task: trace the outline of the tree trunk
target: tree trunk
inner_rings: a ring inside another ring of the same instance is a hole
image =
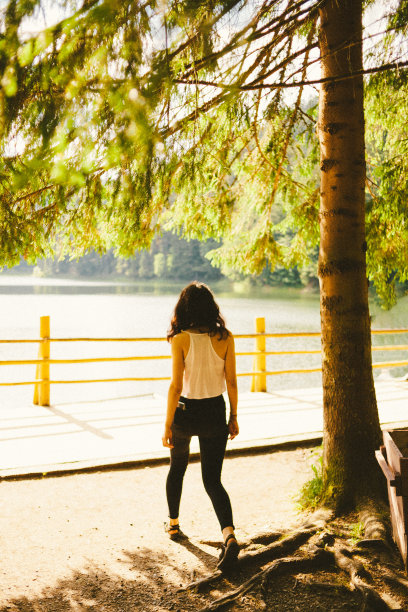
[[[324,412],[323,459],[325,499],[339,510],[355,506],[362,497],[369,497],[378,492],[379,471],[374,458],[374,451],[380,444],[380,428],[372,373],[370,321],[365,256],[365,164],[363,86],[362,76],[323,83],[320,93],[318,130],[321,154],[321,186],[319,270],[322,341],[322,356]],[[327,0],[320,12],[320,45],[322,78],[348,74],[362,69],[362,0]]]

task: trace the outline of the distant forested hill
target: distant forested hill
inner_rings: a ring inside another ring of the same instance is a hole
[[[219,243],[211,239],[205,242],[194,240],[187,241],[170,232],[165,232],[154,239],[150,251],[140,250],[129,259],[117,258],[112,250],[102,254],[92,250],[78,259],[49,259],[39,260],[36,266],[30,266],[23,260],[20,265],[10,269],[4,268],[2,273],[21,274],[34,274],[47,277],[63,276],[78,278],[101,279],[121,279],[126,278],[130,280],[189,280],[196,278],[208,282],[225,278],[236,280],[244,280],[247,276],[237,272],[224,272],[212,265],[206,255],[210,251],[218,247]],[[272,271],[266,267],[259,276],[250,276],[255,284],[299,287],[306,286],[317,286],[317,252],[316,261],[300,271],[296,268],[288,269],[278,266]]]

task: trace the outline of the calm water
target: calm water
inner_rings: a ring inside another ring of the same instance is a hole
[[[181,285],[172,287],[103,283],[92,283],[0,276],[0,337],[4,339],[37,338],[39,333],[39,317],[51,315],[51,337],[164,337]],[[255,317],[265,316],[267,332],[319,331],[319,297],[281,290],[265,292],[233,294],[214,287],[219,305],[233,334],[253,333]],[[169,376],[169,360],[132,362],[51,366],[51,378],[55,380],[73,380],[93,378],[114,378],[134,376]],[[53,385],[51,402],[56,403],[144,394],[154,392],[166,394],[167,382],[123,382],[97,384]],[[60,359],[133,355],[169,354],[168,344],[164,342],[146,343],[51,343],[51,357]],[[408,298],[403,298],[391,312],[381,312],[377,307],[372,309],[373,327],[408,327]],[[320,355],[268,357],[267,368],[273,370],[319,367]],[[281,388],[315,386],[320,385],[320,373],[302,375],[296,374],[268,377],[268,388]],[[267,350],[319,349],[320,338],[269,339]],[[36,359],[38,344],[0,344],[0,359]],[[32,398],[32,387],[0,387],[0,403],[14,404],[29,403]],[[35,377],[35,366],[0,366],[0,382],[30,380]],[[402,344],[408,341],[408,335],[392,338],[378,337],[376,344]],[[252,357],[238,357],[238,372],[252,371]],[[388,352],[375,355],[377,361],[404,359],[402,352]],[[254,340],[237,340],[237,351],[252,351]],[[249,390],[250,377],[238,379],[241,390]],[[405,369],[393,369],[393,375],[403,375]]]

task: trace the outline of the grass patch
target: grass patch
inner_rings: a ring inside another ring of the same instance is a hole
[[[323,486],[323,458],[320,451],[320,455],[315,463],[311,467],[314,476],[303,486],[296,500],[298,506],[300,510],[314,510],[319,506],[322,500]]]
[[[363,523],[359,522],[355,523],[350,526],[350,539],[353,545],[357,544],[360,541],[364,538],[364,527]]]

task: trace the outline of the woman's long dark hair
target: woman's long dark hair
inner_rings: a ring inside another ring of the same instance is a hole
[[[225,322],[221,314],[218,306],[210,289],[205,284],[195,281],[188,285],[182,290],[178,301],[175,307],[174,312],[167,335],[167,340],[171,340],[174,336],[184,330],[195,328],[203,328],[208,331],[210,337],[218,334],[220,339],[226,338],[229,333],[225,326]]]

